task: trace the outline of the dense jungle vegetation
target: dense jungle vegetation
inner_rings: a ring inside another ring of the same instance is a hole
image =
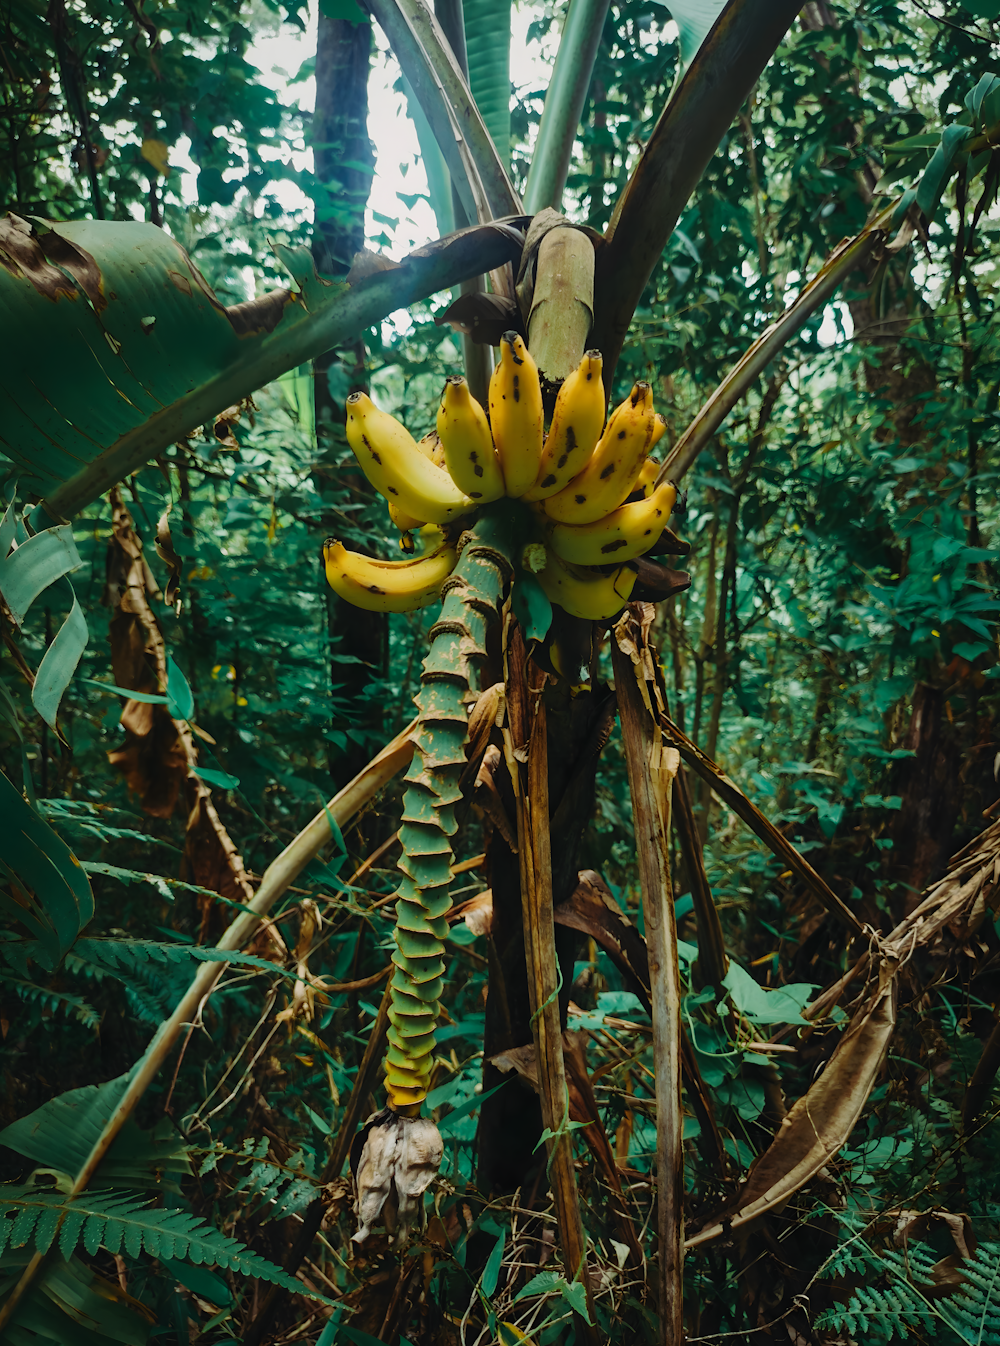
[[[274,860],[409,721],[436,607],[389,615],[351,609],[326,586],[321,545],[329,535],[376,556],[399,557],[399,536],[346,444],[345,398],[360,387],[421,437],[464,353],[444,289],[269,383],[163,450],[71,518],[80,566],[17,610],[4,581],[38,488],[1,423],[0,610],[0,1254],[0,1339],[13,1345],[172,1342],[299,1344],[669,1341],[657,1285],[655,1062],[640,869],[608,622],[583,668],[552,690],[566,725],[586,708],[589,749],[550,747],[552,803],[565,790],[579,831],[555,909],[567,1080],[560,1136],[571,1148],[587,1262],[569,1266],[550,1186],[529,1000],[519,919],[500,909],[517,874],[509,787],[465,790],[429,1115],[444,1137],[444,1162],[408,1244],[379,1231],[354,1244],[349,1142],[385,1096],[372,1054],[391,949],[402,782],[394,777],[341,830],[336,821],[251,938],[215,951]],[[809,0],[794,19],[699,179],[644,289],[615,372],[612,403],[648,379],[672,447],[741,355],[793,304],[836,246],[908,190],[887,236],[773,355],[693,461],[670,526],[688,544],[689,587],[645,610],[671,722],[735,784],[727,796],[686,755],[677,780],[670,856],[683,998],[683,1311],[686,1342],[1000,1342],[1000,655],[997,644],[1000,441],[1000,6],[996,0]],[[359,250],[384,251],[424,190],[418,166],[394,220],[365,210],[377,161],[366,130],[368,69],[385,47],[355,0],[319,0],[316,49],[278,97],[253,42],[282,29],[312,32],[303,0],[2,0],[0,200],[20,220],[148,221],[181,243],[222,304],[239,305],[285,285],[307,249],[322,275],[342,282]],[[569,221],[603,234],[679,74],[678,12],[656,0],[610,0],[561,205]],[[507,6],[465,0],[470,84],[518,191],[530,171],[546,88],[509,84]],[[70,1188],[127,1079],[196,977],[223,967],[84,1191]],[[31,686],[74,601],[90,636],[55,717],[40,716]],[[441,234],[463,222],[424,121],[417,121]],[[532,0],[528,36],[552,54],[567,6]],[[806,1125],[792,1104],[825,1081],[798,1152],[769,1148]],[[51,368],[77,358],[64,331],[52,327]],[[772,826],[747,827],[735,803],[746,796]],[[280,180],[296,184],[312,208],[283,206]],[[742,1224],[740,1212],[772,1185],[780,1194]],[[38,1248],[44,1256],[22,1298],[15,1290]],[[725,942],[710,947],[709,893]],[[315,111],[294,101],[314,75]]]

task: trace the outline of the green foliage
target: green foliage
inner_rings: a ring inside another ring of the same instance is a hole
[[[958,154],[959,133],[992,125],[998,69],[986,3],[930,13],[907,0],[832,6],[826,26],[795,25],[697,187],[643,297],[612,395],[648,376],[675,438],[730,366],[878,201],[912,187],[927,234],[854,278],[764,373],[687,476],[687,512],[672,524],[691,544],[692,587],[657,619],[672,710],[862,917],[884,932],[982,822],[996,796],[998,447],[996,159]],[[222,1342],[247,1329],[252,1304],[229,1274],[251,1256],[279,1265],[317,1193],[330,1203],[313,1258],[321,1292],[356,1305],[373,1293],[350,1246],[351,1215],[325,1165],[374,1020],[379,989],[317,997],[312,1019],[289,1017],[294,973],[252,953],[234,959],[213,947],[233,908],[192,875],[183,793],[171,814],[148,812],[106,756],[128,745],[105,628],[111,511],[98,501],[72,524],[75,590],[92,635],[57,720],[67,748],[36,713],[14,655],[37,669],[70,601],[43,587],[0,659],[0,747],[12,815],[36,838],[37,875],[5,883],[0,977],[5,1165],[12,1216],[35,1231],[0,1263],[0,1297],[9,1293],[46,1222],[90,1211],[70,1261],[52,1256],[9,1334],[12,1343],[144,1341],[154,1312],[165,1340]],[[373,509],[336,424],[317,437],[309,370],[261,391],[236,420],[175,445],[122,486],[155,583],[148,590],[175,674],[159,694],[202,730],[199,767],[245,866],[256,876],[366,756],[409,720],[434,610],[390,620],[384,658],[359,650],[359,617],[329,608],[318,557],[324,535],[391,557],[398,541],[380,506]],[[780,1264],[764,1252],[752,1275],[722,1246],[688,1256],[685,1292],[702,1337],[738,1340],[809,1306],[815,1328],[861,1339],[997,1340],[996,1090],[977,1132],[959,1129],[964,1090],[992,1027],[999,938],[987,911],[979,927],[907,964],[893,1049],[865,1115],[826,1175],[773,1219]],[[112,6],[89,0],[72,8],[66,50],[29,5],[11,11],[9,137],[0,150],[6,202],[56,220],[97,213],[80,127],[85,116],[102,151],[96,186],[107,216],[163,220],[226,303],[247,299],[247,266],[264,288],[280,281],[264,235],[304,242],[304,220],[278,207],[278,179],[311,180],[271,154],[301,141],[298,109],[278,107],[248,63],[247,34],[275,30],[276,6]],[[798,1098],[827,1059],[842,1019],[798,1035],[803,998],[844,971],[844,943],[793,877],[705,794],[694,801],[732,964],[725,1001],[686,984],[685,1017],[730,1168],[720,1172],[685,1095],[685,1190],[692,1214],[719,1209],[777,1127],[776,1098]],[[484,1074],[486,985],[495,943],[458,922],[441,941],[445,995],[427,1102],[447,1147],[425,1257],[434,1277],[401,1337],[428,1346],[470,1308],[500,1336],[569,1343],[574,1287],[538,1254],[536,1215],[523,1224],[477,1190],[478,1118],[523,1085]],[[610,8],[566,194],[570,217],[603,229],[682,60],[668,7],[634,0]],[[583,1031],[600,1121],[623,1169],[636,1229],[648,1240],[654,1132],[649,1024],[632,986],[605,953],[565,932],[568,1028]],[[348,888],[344,880],[398,828],[401,791],[393,786],[345,836],[345,856],[302,873],[274,917],[287,949],[296,947],[309,898],[323,916],[308,954],[309,973],[335,983],[381,971],[392,951],[392,851]],[[187,1040],[109,1154],[82,1206],[25,1183],[25,1165],[75,1174],[153,1032],[202,960],[233,963]],[[433,323],[437,300],[368,334],[366,375],[377,399],[419,435],[431,425],[442,379],[460,360],[454,335]],[[601,1276],[595,1316],[607,1340],[656,1340],[585,1125],[574,1130],[584,1223]],[[640,930],[634,841],[620,740],[611,735],[579,861],[598,869]],[[888,1215],[911,1207],[968,1211],[980,1245],[955,1284],[930,1279],[952,1240],[886,1247]],[[140,153],[145,137],[192,152],[201,204],[185,209],[180,167],[164,179]],[[519,89],[512,122],[512,169],[523,182],[542,97]],[[315,1343],[323,1323],[293,1297],[275,1333]],[[871,1226],[830,1231],[828,1176]],[[197,1267],[151,1248],[186,1229],[205,1252]],[[483,823],[472,814],[453,838],[462,859],[483,850]],[[331,1318],[322,1341],[375,1339],[384,1315],[354,1330]],[[677,915],[693,968],[696,934],[679,867]],[[332,364],[328,384],[340,404],[356,376],[349,353]],[[555,36],[562,11],[538,6],[530,36]],[[449,889],[457,903],[494,881],[473,870]],[[549,614],[533,601],[521,611],[540,637]],[[181,1208],[142,1204],[172,1183]],[[164,515],[177,567],[154,545]],[[131,1302],[119,1291],[112,1242],[124,1264]],[[172,37],[153,50],[143,16]],[[180,603],[159,600],[176,568]],[[473,1289],[489,1264],[489,1309]],[[392,242],[383,218],[368,246]],[[503,43],[484,52],[496,77]],[[206,1294],[208,1267],[229,1267]],[[773,1036],[771,1056],[747,1050]]]
[[[112,1192],[89,1191],[71,1201],[58,1193],[43,1192],[32,1185],[0,1187],[0,1251],[28,1246],[43,1253],[55,1245],[67,1261],[79,1246],[92,1255],[102,1248],[113,1256],[122,1251],[134,1259],[144,1252],[149,1255],[228,1269],[300,1292],[310,1293],[303,1285],[240,1243],[207,1226],[201,1218],[177,1209],[153,1209],[148,1201]],[[325,1297],[313,1291],[310,1297],[329,1303]]]
[[[995,1346],[1000,1340],[1000,1243],[982,1242],[969,1259],[959,1260],[956,1270],[961,1285],[944,1293],[935,1272],[939,1257],[931,1247],[911,1240],[903,1250],[886,1248],[876,1251],[863,1242],[855,1242],[834,1254],[824,1270],[826,1275],[864,1277],[853,1289],[847,1302],[824,1311],[816,1320],[816,1328],[848,1333],[865,1341],[890,1343],[920,1331],[937,1333],[943,1341],[979,1346]]]

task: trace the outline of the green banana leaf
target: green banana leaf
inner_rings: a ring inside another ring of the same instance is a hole
[[[0,815],[4,822],[4,842],[0,872],[13,886],[17,900],[0,892],[0,910],[24,926],[34,941],[33,954],[43,966],[53,969],[94,914],[94,900],[89,881],[77,859],[57,834],[36,812],[4,774],[0,773]]]
[[[0,371],[0,450],[19,471],[21,488],[44,496],[49,519],[39,519],[35,529],[70,516],[169,445],[258,388],[335,345],[344,345],[390,312],[518,256],[521,235],[502,223],[466,230],[417,250],[401,263],[376,266],[354,284],[317,277],[308,249],[273,249],[292,279],[289,287],[231,307],[222,306],[181,246],[161,230],[149,224],[85,221],[56,224],[9,215],[0,222],[0,301],[7,330],[16,332]]]
[[[510,102],[511,94],[510,61],[511,0],[464,0],[464,13],[469,85],[502,164],[509,169],[510,159]]]
[[[126,1074],[99,1086],[86,1086],[63,1093],[0,1131],[0,1143],[45,1168],[74,1177],[85,1164],[94,1145],[125,1092],[130,1076]],[[190,1170],[186,1149],[171,1124],[161,1122],[152,1133],[143,1130],[130,1116],[95,1171],[92,1188],[116,1187],[131,1190],[157,1190],[165,1174],[182,1175]]]

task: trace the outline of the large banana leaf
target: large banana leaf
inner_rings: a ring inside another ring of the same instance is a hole
[[[0,223],[0,309],[4,330],[18,335],[8,346],[0,375],[0,447],[21,473],[21,486],[46,497],[46,508],[54,518],[68,517],[178,439],[271,380],[335,345],[344,345],[393,310],[518,256],[521,235],[501,223],[467,230],[417,250],[397,266],[388,264],[352,284],[317,277],[308,249],[274,248],[292,279],[291,287],[227,308],[218,301],[184,250],[162,230],[148,224],[83,221],[56,224],[10,216]]]
[[[801,7],[801,0],[730,0],[713,26],[671,95],[631,178],[617,205],[606,235],[606,245],[599,250],[595,286],[595,327],[591,342],[604,353],[606,377],[609,383],[637,304],[656,263],[690,195],[745,99]]]
[[[511,0],[464,0],[464,20],[468,65],[469,86],[503,166],[510,167],[510,101],[511,95],[510,62]]]
[[[98,1086],[86,1086],[65,1092],[0,1131],[0,1143],[42,1166],[74,1177],[85,1164],[94,1145],[124,1095],[130,1076],[124,1075]],[[181,1174],[189,1171],[187,1153],[172,1125],[160,1126],[153,1132],[143,1131],[131,1117],[127,1120],[95,1172],[94,1186],[155,1191],[165,1174]]]

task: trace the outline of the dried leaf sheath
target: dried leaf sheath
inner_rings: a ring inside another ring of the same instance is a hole
[[[419,711],[413,762],[407,775],[400,834],[402,879],[399,888],[386,1074],[390,1107],[403,1114],[416,1115],[427,1092],[435,1043],[434,1034],[443,979],[452,856],[451,839],[458,827],[453,810],[461,797],[460,776],[466,765],[464,746],[467,733],[469,693],[477,679],[476,661],[485,659],[487,627],[496,619],[504,588],[512,569],[508,556],[510,527],[506,510],[484,516],[468,539],[456,568],[443,587],[444,599],[440,617],[433,627],[416,702]]]

